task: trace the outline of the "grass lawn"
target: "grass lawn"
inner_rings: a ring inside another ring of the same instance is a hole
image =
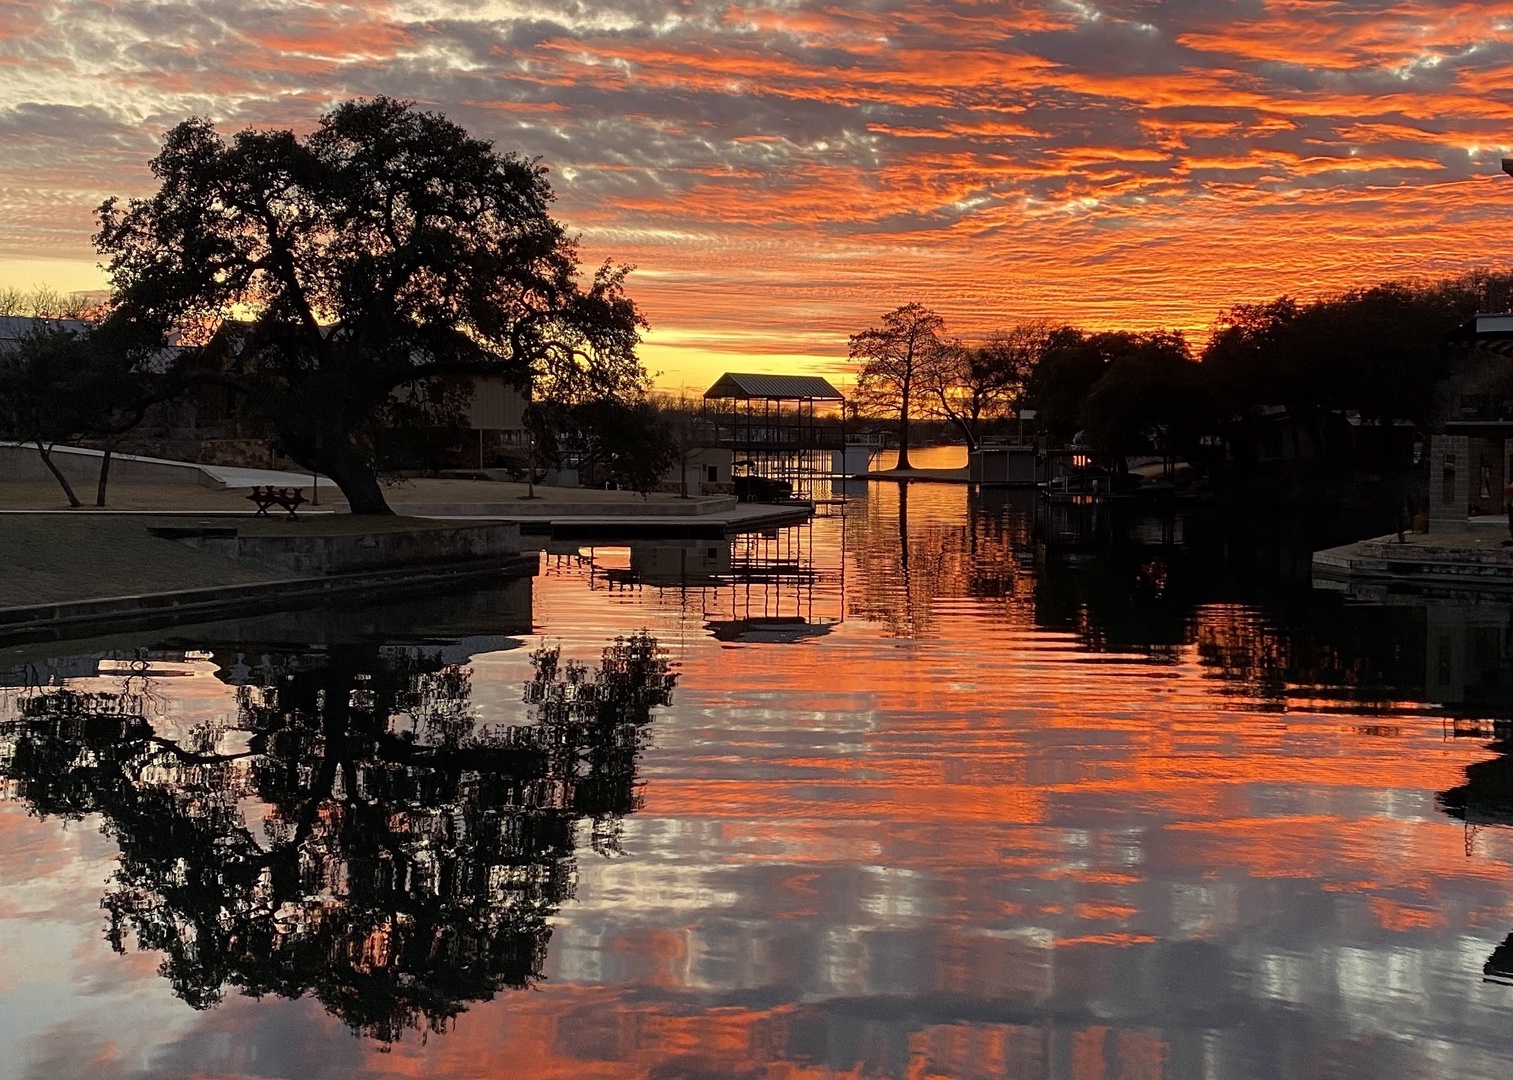
[[[271,580],[289,575],[273,570],[254,568],[236,561],[148,535],[146,527],[156,522],[184,525],[184,518],[160,519],[133,516],[0,514],[0,607],[23,606],[64,601],[114,597]],[[223,519],[213,524],[229,524]]]

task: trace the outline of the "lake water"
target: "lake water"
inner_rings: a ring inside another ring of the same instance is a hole
[[[270,616],[78,644],[0,648],[0,1077],[501,1077],[812,1078],[1505,1077],[1513,1044],[1513,763],[1500,719],[1513,715],[1509,606],[1430,597],[1371,604],[1309,591],[1298,527],[1185,518],[1075,521],[1076,509],[1035,525],[1031,502],[944,486],[872,484],[839,515],[766,537],[642,544],[548,554],[532,584],[345,612]]]

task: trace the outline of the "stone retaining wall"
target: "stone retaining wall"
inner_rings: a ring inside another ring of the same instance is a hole
[[[443,590],[460,586],[534,576],[539,564],[534,554],[460,561],[431,566],[399,567],[244,584],[0,609],[0,641],[74,638],[87,631],[107,628],[114,633],[133,628],[222,617],[255,615],[321,604],[331,597],[358,599]]]
[[[515,499],[499,502],[456,503],[412,503],[397,500],[390,504],[397,514],[413,517],[449,518],[536,518],[566,520],[577,518],[602,519],[612,517],[642,518],[649,517],[685,517],[721,513],[740,505],[734,496],[708,496],[688,499],[642,499],[574,501],[546,497],[538,501]]]
[[[205,551],[305,574],[338,574],[395,567],[432,565],[452,562],[510,558],[522,551],[520,525],[513,523],[460,524],[456,527],[344,535],[281,536],[213,535],[173,537],[176,541]]]

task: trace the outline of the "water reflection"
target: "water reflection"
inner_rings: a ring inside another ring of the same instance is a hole
[[[1485,720],[1474,718],[1456,717],[1447,721],[1449,731],[1456,737],[1493,737],[1483,747],[1498,756],[1469,764],[1464,768],[1465,782],[1438,794],[1435,801],[1445,814],[1464,823],[1467,858],[1476,858],[1478,831],[1486,827],[1505,829],[1513,824],[1513,725],[1506,720]],[[1483,966],[1483,975],[1488,980],[1513,986],[1513,932],[1495,948]]]
[[[366,642],[405,671],[444,677],[431,691],[391,678],[399,721],[377,729],[347,722],[357,768],[336,773],[312,825],[310,866],[341,881],[321,895],[404,914],[434,902],[373,877],[385,851],[406,867],[475,844],[475,819],[522,831],[519,852],[500,841],[479,861],[521,875],[498,918],[529,924],[513,954],[534,991],[462,1007],[440,1039],[350,1040],[314,999],[318,975],[287,976],[304,1001],[228,995],[217,1009],[192,1014],[175,1000],[141,1007],[157,1027],[142,1035],[119,1015],[160,979],[140,971],[102,989],[89,945],[97,931],[95,867],[80,837],[0,807],[0,915],[5,965],[22,982],[2,997],[18,1031],[0,1073],[162,1076],[922,1077],[1215,1078],[1291,1075],[1502,1077],[1512,1045],[1510,988],[1482,981],[1507,971],[1513,832],[1501,826],[1510,690],[1506,605],[1442,597],[1353,598],[1312,592],[1298,524],[1216,520],[1197,512],[1100,518],[1098,547],[1084,545],[1069,514],[1051,526],[1030,499],[936,485],[875,483],[837,519],[733,542],[671,541],[553,553],[535,582],[535,632],[583,656],[615,634],[647,626],[678,663],[677,702],[656,706],[656,740],[630,753],[610,739],[581,751],[578,778],[602,777],[597,795],[503,796],[559,777],[551,748],[516,734],[502,763],[474,776],[449,772],[442,736],[415,739],[416,758],[398,756],[415,713],[451,731],[449,678],[469,685],[461,744],[518,715],[521,681],[540,682],[506,619],[449,627],[433,613],[364,618],[364,633],[308,637],[308,647],[265,649],[266,633],[181,631],[178,646],[214,656],[154,654],[154,700],[104,711],[148,718],[126,770],[140,787],[171,771],[198,802],[180,816],[238,814],[266,852],[263,818],[297,830],[328,748],[316,693],[363,690],[355,679],[313,684],[249,721],[167,666],[200,664],[258,695],[330,665],[337,646]],[[188,753],[251,754],[221,766],[250,793],[229,805],[153,737]],[[34,669],[60,685],[24,697],[123,691],[122,685],[61,661]],[[459,974],[406,960],[432,982],[475,977],[453,997],[511,984],[484,954]],[[360,919],[325,962],[351,984],[374,923]],[[462,890],[458,956],[480,949],[488,911]],[[349,839],[343,822],[382,805],[380,853]],[[40,977],[49,921],[90,920],[58,935],[61,975]],[[59,746],[61,776],[88,765],[95,746]],[[201,745],[191,733],[220,716],[226,733]],[[257,753],[273,761],[273,775],[253,785]],[[273,752],[287,710],[292,750]],[[446,881],[472,881],[469,855]],[[552,898],[557,865],[573,890]],[[359,648],[358,675],[379,670]],[[624,857],[588,858],[589,843]],[[352,790],[376,806],[348,808]]]
[[[1031,538],[1033,498],[1032,494],[955,489],[934,485],[891,482],[873,484],[868,496],[853,512],[851,554],[857,563],[857,584],[849,598],[848,615],[886,626],[890,635],[901,637],[928,637],[936,620],[939,600],[967,598],[978,600],[1007,613],[1033,595],[1034,550]],[[967,516],[939,512],[965,495]]]
[[[637,808],[637,768],[652,710],[668,703],[675,676],[654,638],[638,635],[608,647],[594,672],[544,647],[532,656],[534,676],[524,687],[532,723],[482,727],[474,716],[470,672],[433,651],[350,644],[296,654],[261,653],[256,667],[222,656],[215,667],[235,684],[236,714],[165,735],[152,720],[160,690],[151,674],[128,675],[114,692],[81,692],[63,686],[24,694],[0,729],[0,780],[37,815],[68,819],[98,815],[121,856],[103,903],[112,948],[154,950],[176,995],[199,1010],[219,1003],[228,987],[253,996],[314,997],[354,1030],[387,1042],[413,1027],[437,1031],[468,1005],[541,978],[553,912],[574,892],[577,822],[587,819],[594,851],[617,852],[623,817]]]
[[[813,523],[773,531],[748,533],[729,538],[632,540],[625,548],[587,549],[548,554],[547,575],[582,574],[590,589],[652,601],[701,620],[704,629],[718,641],[752,644],[784,644],[824,637],[845,620],[845,572],[842,551],[816,547]]]

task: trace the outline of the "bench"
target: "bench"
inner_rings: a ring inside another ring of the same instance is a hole
[[[247,498],[257,506],[256,516],[267,516],[270,507],[277,506],[288,512],[288,520],[297,520],[296,509],[307,502],[302,493],[302,488],[289,488],[269,486],[254,486]]]

